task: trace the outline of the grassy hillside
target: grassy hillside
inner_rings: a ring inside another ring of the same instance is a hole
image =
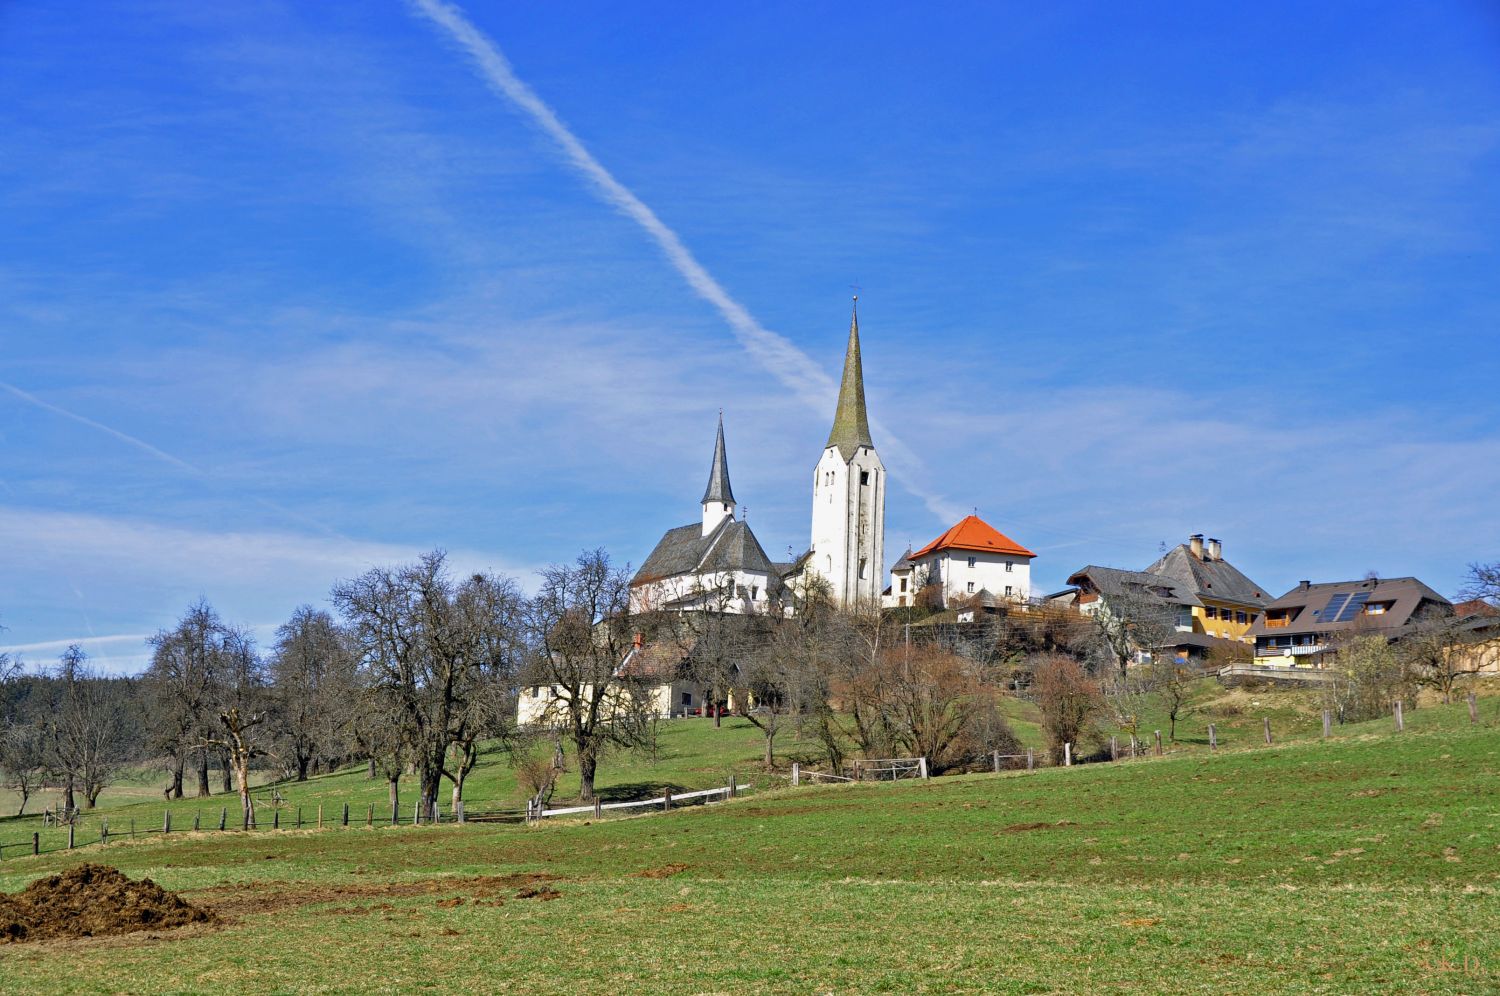
[[[648,989],[733,992],[1485,992],[1500,989],[1500,734],[1472,725],[1461,707],[1429,710],[1400,737],[1381,724],[1336,739],[1140,762],[934,780],[930,783],[781,789],[716,807],[593,824],[583,821],[535,828],[484,826],[181,836],[115,845],[86,854],[178,889],[232,917],[229,927],[180,934],[9,948],[3,956],[11,986],[60,991],[190,991],[236,987],[270,992],[467,987],[598,994]],[[83,855],[5,860],[0,882],[8,891]],[[738,730],[745,756],[755,757],[754,731]],[[519,898],[545,881],[557,898]]]

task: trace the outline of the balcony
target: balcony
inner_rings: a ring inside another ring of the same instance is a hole
[[[1291,620],[1287,617],[1275,618],[1267,616],[1264,621],[1266,629],[1271,629],[1284,628],[1288,626]]]

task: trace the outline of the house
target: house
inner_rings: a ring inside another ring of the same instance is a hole
[[[1193,594],[1196,604],[1190,604],[1190,632],[1221,640],[1252,642],[1245,634],[1271,601],[1264,590],[1224,558],[1222,543],[1217,539],[1205,539],[1202,534],[1193,534],[1187,544],[1179,544],[1146,569],[1146,573],[1168,578],[1179,583],[1179,590]]]
[[[1030,566],[1035,554],[975,515],[968,515],[915,553],[908,550],[893,567],[891,584],[882,597],[884,607],[898,607],[915,604],[918,593],[931,594],[933,607],[945,608],[967,602],[982,594],[988,594],[990,599],[1011,604],[1025,604],[1030,596]]]
[[[1378,633],[1393,637],[1403,627],[1432,613],[1450,614],[1454,608],[1448,600],[1414,577],[1390,578],[1313,584],[1304,580],[1298,586],[1267,605],[1264,616],[1250,627],[1246,635],[1254,641],[1257,664],[1321,667],[1341,636],[1363,633]]]
[[[1068,577],[1068,588],[1047,597],[1048,603],[1073,606],[1086,615],[1109,610],[1123,617],[1157,614],[1159,625],[1151,629],[1171,628],[1176,635],[1153,634],[1152,645],[1140,648],[1146,652],[1169,650],[1180,662],[1201,661],[1217,650],[1232,654],[1236,645],[1253,642],[1247,633],[1271,601],[1265,590],[1224,558],[1222,542],[1193,533],[1187,543],[1177,545],[1144,570],[1136,571],[1089,565]]]

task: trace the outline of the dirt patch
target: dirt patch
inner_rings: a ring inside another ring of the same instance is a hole
[[[549,901],[561,898],[561,893],[544,884],[535,886],[527,886],[517,890],[514,898],[521,899],[538,899],[544,901]]]
[[[1010,833],[1046,829],[1077,826],[1076,821],[1062,820],[1054,823],[1041,822],[1021,823],[1010,825],[1004,828],[1002,832]]]
[[[95,864],[82,864],[66,871],[33,881],[23,892],[0,896],[0,941],[10,943],[65,938],[106,936],[216,922],[215,913],[192,905],[148,879],[133,881],[114,868]]]
[[[655,868],[647,869],[637,873],[636,877],[651,879],[662,879],[672,877],[684,871],[690,866],[686,864],[674,863]]]
[[[501,905],[497,898],[513,890],[559,880],[559,876],[546,873],[520,873],[496,876],[449,877],[410,882],[379,883],[353,883],[342,885],[309,885],[279,881],[236,883],[208,889],[196,894],[204,904],[225,915],[246,915],[298,908],[321,903],[343,903],[363,899],[411,898],[424,896],[461,898],[483,906],[485,899],[497,900],[489,905]],[[452,902],[445,898],[438,902]]]

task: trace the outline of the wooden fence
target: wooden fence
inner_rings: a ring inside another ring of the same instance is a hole
[[[638,809],[647,811],[656,810],[666,811],[679,807],[722,802],[737,797],[738,792],[753,790],[752,784],[740,786],[732,776],[726,786],[704,790],[675,794],[668,791],[661,796],[646,799],[607,803],[597,798],[589,805],[549,809],[528,803],[525,815],[527,822],[537,823],[547,818],[566,816],[590,815],[601,819],[606,812]]]

